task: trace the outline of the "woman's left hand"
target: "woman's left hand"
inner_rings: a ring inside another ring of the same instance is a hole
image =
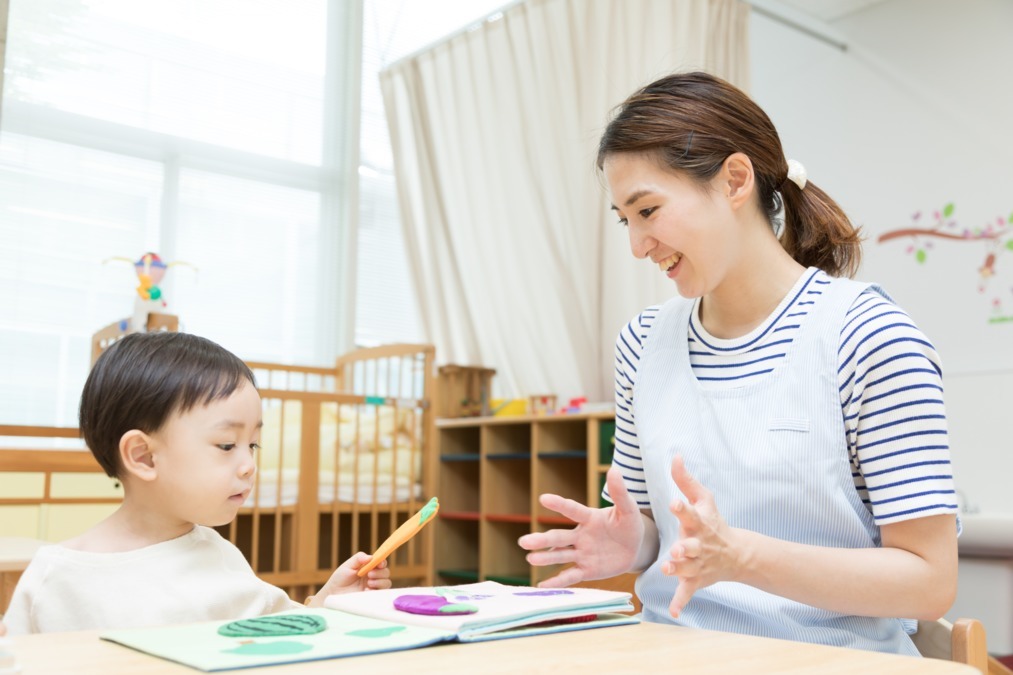
[[[696,590],[720,581],[733,579],[739,567],[740,552],[734,548],[734,530],[727,525],[719,513],[712,493],[688,472],[680,455],[673,460],[671,471],[673,480],[688,502],[676,498],[669,507],[680,523],[679,539],[668,552],[672,558],[661,567],[666,575],[678,577],[679,582],[670,606],[670,614],[677,618]]]

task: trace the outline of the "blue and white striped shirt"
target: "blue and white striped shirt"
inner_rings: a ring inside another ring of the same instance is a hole
[[[853,303],[840,338],[838,379],[853,478],[859,495],[880,526],[913,518],[957,512],[947,434],[940,361],[933,346],[905,312],[878,293],[866,291]],[[824,272],[810,267],[766,321],[745,336],[728,340],[712,337],[700,322],[698,300],[689,323],[690,366],[703,388],[735,388],[773,371],[829,280]],[[643,343],[652,326],[660,305],[644,310],[620,331],[615,348],[616,425],[614,463],[621,471],[627,487],[641,508],[649,508],[632,400]]]

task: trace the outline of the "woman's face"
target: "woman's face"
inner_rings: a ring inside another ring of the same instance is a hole
[[[608,156],[604,163],[604,174],[614,210],[628,229],[632,253],[639,258],[650,258],[667,277],[675,281],[679,294],[686,298],[700,297],[713,291],[725,277],[738,255],[735,222],[732,211],[721,187],[721,173],[709,184],[700,185],[664,167],[650,155],[623,153]]]

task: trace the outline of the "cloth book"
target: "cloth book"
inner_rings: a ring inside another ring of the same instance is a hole
[[[447,630],[452,632],[456,641],[467,642],[591,628],[637,622],[636,618],[621,613],[633,611],[630,593],[585,588],[549,589],[506,585],[491,581],[453,586],[400,588],[329,596],[324,603],[326,607],[361,616],[421,627]],[[443,613],[439,611],[439,600],[445,603],[443,607],[466,607],[475,611],[468,613]],[[404,610],[407,598],[417,598],[418,612]],[[428,604],[437,608],[433,613],[428,613],[426,598],[434,600]]]
[[[103,632],[100,638],[207,672],[407,650],[443,642],[488,640],[637,623],[640,619],[623,613],[633,611],[628,593],[581,588],[551,590],[483,582],[456,586],[403,588],[329,596],[325,608],[302,608],[242,621],[217,621],[162,627],[115,630]],[[439,612],[440,606],[470,613],[417,614],[413,611]]]

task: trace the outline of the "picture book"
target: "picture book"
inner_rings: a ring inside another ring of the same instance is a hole
[[[622,613],[633,611],[629,593],[582,588],[546,589],[506,585],[489,581],[455,586],[400,588],[329,596],[323,608],[301,608],[245,620],[208,622],[164,627],[112,630],[101,634],[102,639],[208,672],[420,648],[437,643],[457,641],[470,642],[638,623],[638,618]]]
[[[303,608],[237,622],[216,621],[161,627],[114,630],[101,634],[101,638],[145,653],[207,672],[337,658],[418,648],[454,639],[453,631],[411,626],[366,618],[328,609]],[[275,621],[280,630],[258,627],[256,622]],[[301,625],[313,623],[316,618],[316,632],[295,630]],[[235,624],[247,625],[251,630],[226,630]]]
[[[543,633],[585,629],[638,622],[636,618],[622,613],[633,611],[630,593],[586,588],[548,589],[506,585],[490,581],[454,586],[401,588],[330,596],[324,601],[326,607],[365,617],[422,627],[453,631],[458,641],[469,642]]]

